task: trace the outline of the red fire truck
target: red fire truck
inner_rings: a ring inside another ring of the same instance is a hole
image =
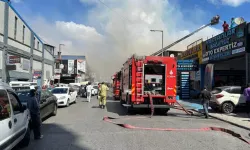
[[[115,75],[114,74],[112,78],[113,82],[113,96],[115,100],[120,100],[120,85],[121,71],[117,72]]]
[[[158,108],[165,111],[165,112],[169,111],[176,101],[176,86],[177,66],[177,62],[176,58],[172,57],[151,56],[139,57],[134,55],[126,61],[123,65],[121,72],[121,104],[129,109],[126,109],[130,112],[131,108],[150,108],[150,97],[152,98],[152,102],[154,106],[154,108]]]

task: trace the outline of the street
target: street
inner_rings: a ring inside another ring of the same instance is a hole
[[[206,131],[202,132],[194,131],[158,131],[140,130],[126,129],[110,123],[103,121],[103,116],[119,117],[120,118],[125,117],[124,108],[121,107],[119,101],[108,100],[106,109],[104,110],[97,108],[98,102],[95,95],[90,103],[86,102],[84,98],[78,98],[78,102],[66,108],[60,108],[58,111],[57,116],[49,118],[43,122],[42,130],[44,137],[42,140],[34,141],[32,135],[32,140],[28,148],[23,150],[93,150],[97,149],[114,150],[124,150],[128,149],[147,150],[153,149],[184,150],[184,149],[191,150],[248,150],[250,146],[242,141],[226,133],[214,131]],[[202,116],[187,116],[184,112],[177,110],[170,110],[168,117],[157,115],[152,118],[144,119],[134,119],[124,120],[120,119],[116,122],[127,123],[136,126],[147,127],[170,128],[190,128],[215,127],[222,127],[233,130],[233,131],[241,134],[245,138],[250,141],[249,131],[239,128],[215,119],[206,119]]]

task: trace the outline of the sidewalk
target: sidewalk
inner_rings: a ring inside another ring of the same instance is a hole
[[[217,112],[213,112],[213,111],[210,107],[209,109],[210,114],[209,112],[210,117],[212,117],[220,120],[234,125],[245,129],[248,130],[250,130],[250,120],[245,113],[238,113],[224,114]],[[178,100],[179,103],[183,105],[184,108],[191,109],[195,109],[197,111],[203,111],[203,106],[201,105],[199,100]]]

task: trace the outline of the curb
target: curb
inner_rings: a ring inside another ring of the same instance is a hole
[[[244,129],[250,131],[250,128],[248,127],[243,126],[230,121],[223,119],[222,119],[218,117],[213,116],[209,114],[210,117],[214,118],[219,120],[230,124]]]
[[[250,131],[250,128],[248,127],[243,126],[235,123],[231,121],[226,120],[219,117],[214,116],[210,114],[209,115],[209,116],[216,119],[230,124],[244,129]],[[189,106],[194,108],[194,112],[195,111],[199,113],[200,113],[199,110],[201,108],[194,107],[200,104],[193,104],[189,102],[186,103],[190,103],[190,105]],[[180,101],[182,101],[181,99]],[[185,102],[184,100],[183,102]]]

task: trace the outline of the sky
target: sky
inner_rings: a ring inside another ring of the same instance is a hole
[[[160,30],[164,30],[164,46],[168,45],[205,24],[209,23],[210,19],[217,14],[221,16],[221,23],[215,26],[208,27],[171,48],[171,50],[186,50],[187,46],[193,42],[201,38],[205,40],[222,32],[222,21],[230,22],[231,17],[242,17],[247,21],[250,19],[246,12],[250,6],[250,0],[11,0],[14,7],[43,41],[57,47],[61,43],[65,45],[62,49],[62,54],[81,55],[85,55],[90,70],[103,79],[110,79],[111,75],[120,70],[123,64],[132,54],[143,55],[149,55],[161,49],[161,32],[151,32],[150,29]]]

